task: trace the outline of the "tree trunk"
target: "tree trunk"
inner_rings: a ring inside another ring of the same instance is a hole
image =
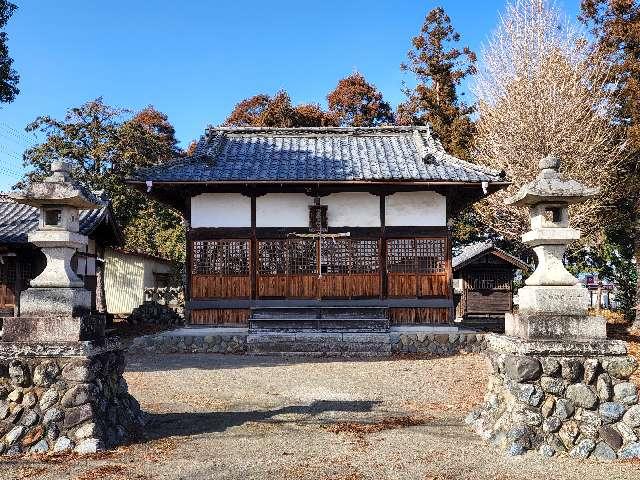
[[[601,312],[602,294],[602,282],[598,280],[598,285],[596,297],[596,302],[595,309],[598,314]]]
[[[96,261],[96,309],[99,313],[103,314],[107,313],[106,296],[105,290],[104,273],[104,261]]]
[[[636,264],[637,282],[635,300],[636,310],[636,314],[635,319],[631,327],[632,330],[640,330],[640,218],[636,222],[636,226],[634,240],[634,247]]]

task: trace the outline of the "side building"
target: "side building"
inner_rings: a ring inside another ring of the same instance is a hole
[[[465,247],[453,259],[453,267],[454,289],[456,308],[456,319],[465,326],[500,331],[504,331],[505,313],[513,311],[514,277],[517,270],[528,271],[529,267],[525,262],[497,247],[490,242],[479,242]]]
[[[194,155],[138,172],[130,184],[182,212],[188,221],[186,307],[191,325],[244,325],[268,311],[294,311],[301,324],[316,319],[318,309],[353,309],[344,315],[358,315],[357,308],[380,308],[393,324],[447,324],[453,322],[451,247],[447,225],[449,219],[467,205],[509,184],[501,173],[449,156],[426,127],[329,128],[292,129],[272,128],[209,128],[197,145]]]

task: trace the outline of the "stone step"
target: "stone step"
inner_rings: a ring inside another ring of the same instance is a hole
[[[385,356],[391,354],[391,342],[390,335],[386,333],[349,333],[327,332],[263,332],[259,333],[250,333],[247,337],[247,353],[262,355],[278,354],[289,355],[328,356]]]
[[[278,318],[258,319],[250,318],[249,323],[249,328],[251,332],[269,331],[289,331],[293,332],[300,331],[337,332],[379,332],[383,333],[389,331],[389,320],[377,318],[322,318],[316,319],[287,317],[285,318]]]
[[[346,331],[351,332],[389,332],[389,322],[386,308],[374,307],[313,307],[262,307],[253,309],[249,321],[250,331],[254,332],[265,331],[286,331],[290,332],[314,330],[320,332]]]

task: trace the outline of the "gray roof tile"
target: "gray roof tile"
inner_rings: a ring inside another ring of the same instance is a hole
[[[493,252],[499,252],[500,256],[511,263],[518,268],[523,269],[528,269],[529,267],[525,262],[518,258],[497,247],[490,241],[471,243],[463,247],[459,254],[454,256],[452,260],[452,267],[454,271],[461,268],[480,256]]]
[[[446,153],[438,140],[433,137],[429,127],[319,128],[300,128],[296,129],[244,127],[240,128],[210,128],[197,144],[194,155],[139,171],[132,180],[165,182],[266,181],[425,181],[450,181],[476,183],[506,181],[503,173],[458,159]]]
[[[37,227],[39,218],[39,212],[37,208],[27,205],[17,203],[9,199],[3,198],[0,201],[0,244],[22,244],[28,242],[27,237],[28,233]],[[91,235],[109,213],[108,204],[104,204],[101,208],[80,211],[80,233],[87,235]]]

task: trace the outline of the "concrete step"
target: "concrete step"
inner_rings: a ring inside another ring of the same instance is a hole
[[[385,356],[391,354],[391,339],[389,333],[311,332],[262,332],[258,333],[250,333],[247,337],[247,353],[262,355],[279,354],[288,355],[331,356]]]

